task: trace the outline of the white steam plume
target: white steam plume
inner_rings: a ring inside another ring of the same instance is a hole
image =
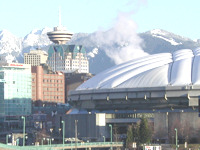
[[[93,33],[92,38],[99,46],[101,49],[101,45],[103,46],[106,53],[115,63],[115,64],[119,64],[127,61],[133,59],[144,56],[148,54],[143,51],[141,47],[143,40],[137,35],[136,30],[137,27],[135,22],[128,16],[130,15],[120,14],[114,24],[113,28],[107,31],[100,31]]]

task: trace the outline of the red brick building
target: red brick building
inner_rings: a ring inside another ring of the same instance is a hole
[[[32,97],[33,105],[38,106],[51,105],[55,104],[56,103],[65,103],[65,78],[63,73],[59,72],[53,73],[47,70],[45,70],[43,66],[32,66],[31,70],[32,72]]]

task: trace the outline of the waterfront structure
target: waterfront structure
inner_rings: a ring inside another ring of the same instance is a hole
[[[38,105],[40,106],[44,104],[46,105],[50,105],[58,103],[65,103],[65,81],[64,74],[60,72],[52,72],[48,70],[48,68],[45,69],[45,66],[32,66],[32,98],[33,102],[36,106]]]
[[[86,52],[84,47],[80,45],[51,45],[48,51],[48,64],[52,69],[53,71],[72,72],[85,73],[89,73],[89,63],[87,59]]]
[[[46,52],[42,50],[38,49],[36,50],[30,50],[30,53],[24,53],[24,64],[31,64],[31,66],[38,66],[42,64],[45,64],[47,60],[48,56]]]
[[[19,116],[23,116],[30,115],[31,113],[31,99],[32,95],[31,86],[32,79],[31,78],[31,66],[26,64],[13,63],[9,63],[0,66],[0,117],[5,121],[11,119],[13,123],[15,119],[19,119]]]
[[[199,102],[198,102],[200,90],[200,73],[199,69],[200,65],[200,49],[193,50],[187,49],[176,51],[173,54],[165,53],[150,55],[141,58],[135,59],[113,67],[95,76],[82,84],[76,90],[69,92],[69,102],[77,108],[76,112],[93,113],[107,113],[109,117],[106,123],[112,123],[115,125],[126,123],[136,123],[142,116],[146,116],[152,122],[154,130],[154,138],[163,140],[166,142],[173,141],[174,127],[182,131],[179,136],[191,138],[196,138],[200,135],[194,132],[200,128],[200,119],[198,115],[198,109]]]

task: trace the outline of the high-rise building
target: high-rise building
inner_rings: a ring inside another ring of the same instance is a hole
[[[84,47],[80,45],[51,45],[48,51],[48,64],[51,68],[53,71],[72,72],[77,71],[75,72],[82,73],[89,73],[89,63],[86,56],[86,52]]]
[[[46,52],[42,50],[38,49],[36,50],[31,50],[30,53],[24,53],[24,63],[27,64],[31,64],[33,66],[38,66],[42,64],[45,64],[47,60],[48,56]]]
[[[6,119],[6,117],[11,117],[15,118],[24,115],[30,115],[31,113],[31,99],[32,95],[31,86],[32,81],[31,74],[31,65],[28,65],[16,63],[11,63],[9,64],[0,66],[0,118],[2,118]]]
[[[32,98],[33,102],[36,106],[40,106],[44,104],[51,105],[57,103],[65,103],[65,79],[64,74],[60,72],[52,73],[49,72],[45,70],[44,71],[45,67],[43,66],[32,66]]]
[[[79,73],[89,73],[89,64],[86,56],[86,52],[83,46],[81,45],[66,45],[66,44],[71,38],[73,34],[73,33],[70,32],[66,30],[66,28],[61,25],[61,18],[59,21],[59,26],[55,27],[54,30],[55,31],[49,32],[47,34],[49,38],[55,45],[51,45],[48,51],[48,60],[47,62],[50,67],[51,67],[53,71],[72,72],[76,71]]]

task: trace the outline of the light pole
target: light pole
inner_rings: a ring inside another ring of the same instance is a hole
[[[177,136],[177,132],[178,132],[176,128],[175,127],[176,137],[176,150],[178,150],[178,143]]]
[[[25,136],[25,146],[27,142],[26,142],[28,138],[28,136]]]
[[[54,140],[54,138],[50,138],[50,147],[51,145]]]
[[[71,150],[72,150],[72,138],[70,138],[71,142]]]
[[[50,128],[51,135],[52,137],[53,128]]]
[[[20,117],[24,120],[23,123],[23,146],[25,146],[25,117],[24,116]]]
[[[105,136],[103,136],[104,142],[105,144]]]
[[[59,144],[60,142],[61,137],[60,136],[61,128],[59,128]]]
[[[45,138],[43,138],[42,141],[42,147],[44,143],[43,144],[43,140],[45,140]]]
[[[63,128],[63,146],[64,148],[65,138],[65,122],[64,121],[60,122],[64,125],[62,126]]]
[[[77,126],[78,120],[75,120],[75,150],[77,150]]]
[[[111,150],[112,150],[112,126],[113,125],[109,124],[110,129],[111,127],[110,131],[110,135],[111,141],[110,139],[111,143]]]
[[[8,144],[8,136],[10,139],[11,135],[9,134],[7,135],[6,136],[6,144]]]
[[[49,138],[47,138],[48,146],[49,144]]]

